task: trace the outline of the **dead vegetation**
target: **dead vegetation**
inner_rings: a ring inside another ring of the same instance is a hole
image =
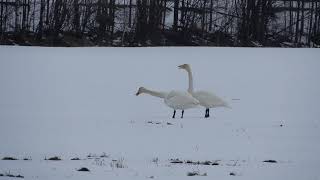
[[[277,163],[277,161],[275,160],[266,160],[262,162],[271,163]]]
[[[83,167],[77,170],[78,171],[89,172],[91,170],[87,169],[89,168]]]
[[[19,160],[17,158],[13,157],[3,157],[2,160]]]
[[[192,171],[194,172],[189,172],[188,171],[187,176],[207,176],[207,173],[203,173],[202,175],[199,171]]]
[[[179,159],[170,159],[170,163],[175,164],[182,164],[197,165],[210,165],[214,166],[219,165],[219,160],[213,161],[205,160],[207,161],[199,161],[185,160],[183,161]]]
[[[112,160],[110,164],[110,167],[113,168],[127,168],[128,167],[125,163],[124,158],[120,158],[116,160]]]
[[[52,157],[51,157],[47,159],[46,157],[45,160],[56,161],[61,161],[62,159],[60,157],[56,156]]]
[[[19,174],[17,175],[13,175],[12,173],[8,172],[4,174],[1,174],[0,172],[0,177],[8,177],[19,178],[23,178],[25,177]]]

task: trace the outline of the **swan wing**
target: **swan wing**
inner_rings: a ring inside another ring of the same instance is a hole
[[[191,94],[200,102],[200,106],[201,105],[208,108],[217,107],[230,107],[227,102],[226,102],[221,98],[214,94],[214,93],[206,91],[198,91]]]
[[[183,95],[183,93],[179,91],[169,91],[171,92],[167,93],[166,99],[168,99],[168,100],[174,97]]]
[[[163,95],[160,97],[162,98],[166,98],[167,97],[169,93],[168,92],[160,91],[159,90],[159,94]]]
[[[171,91],[167,96],[165,100],[165,102],[168,106],[173,108],[176,109],[182,109],[180,110],[191,108],[197,106],[199,103],[199,101],[193,97],[192,96],[192,95],[186,92],[175,91]]]

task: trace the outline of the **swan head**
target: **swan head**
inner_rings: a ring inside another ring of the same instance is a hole
[[[187,70],[187,71],[191,69],[189,64],[183,64],[178,66],[179,69],[183,69]]]
[[[145,92],[146,90],[146,88],[142,87],[140,87],[137,92],[136,95],[137,96]]]

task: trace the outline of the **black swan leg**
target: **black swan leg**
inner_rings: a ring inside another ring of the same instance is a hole
[[[172,117],[173,118],[175,118],[176,111],[175,109]]]
[[[209,108],[207,108],[205,114],[205,118],[208,118],[209,116]]]
[[[182,113],[181,118],[183,118],[184,114],[184,110],[182,110]]]

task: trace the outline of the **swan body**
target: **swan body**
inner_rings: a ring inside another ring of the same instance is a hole
[[[150,90],[146,88],[142,87],[141,86],[136,94],[137,96],[143,93],[149,94],[149,95],[164,99],[164,103],[169,107],[175,110],[172,118],[176,118],[175,117],[176,110],[182,110],[182,114],[181,118],[183,118],[183,114],[185,109],[187,109],[195,107],[201,103],[190,94],[191,93],[180,91],[175,91],[175,90],[168,92],[163,92]]]
[[[204,90],[198,91],[194,91],[193,86],[193,78],[191,68],[189,64],[185,64],[178,66],[181,69],[183,69],[187,71],[189,80],[189,84],[188,91],[193,97],[199,101],[200,105],[206,108],[205,117],[206,118],[210,117],[209,113],[209,109],[211,108],[220,107],[224,107],[231,108],[228,104],[228,103],[224,101],[224,100],[213,93],[208,91],[202,91]]]

